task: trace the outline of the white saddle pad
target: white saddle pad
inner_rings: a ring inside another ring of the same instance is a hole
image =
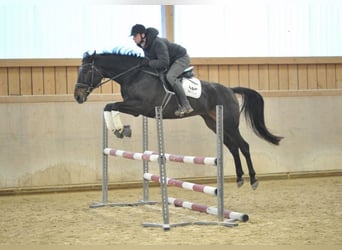
[[[198,99],[201,95],[201,88],[202,88],[200,80],[194,77],[193,77],[189,79],[187,78],[183,78],[182,81],[183,88],[185,92],[186,96],[187,96]]]

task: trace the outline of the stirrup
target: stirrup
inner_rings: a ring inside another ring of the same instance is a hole
[[[185,112],[184,108],[182,107],[180,107],[175,111],[175,115],[180,117],[184,116]]]
[[[191,106],[187,107],[181,107],[183,106],[179,107],[175,112],[175,115],[181,117],[185,115],[186,114],[190,113],[194,111],[192,107]]]

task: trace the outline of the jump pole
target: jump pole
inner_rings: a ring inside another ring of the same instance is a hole
[[[192,202],[182,200],[171,197],[169,197],[168,200],[169,204],[172,204],[177,207],[181,207],[196,211],[205,213],[217,216],[218,214],[218,209],[215,207],[192,203]],[[238,220],[244,222],[248,221],[250,217],[246,214],[241,213],[228,210],[224,210],[224,218],[229,219],[234,221]]]
[[[108,131],[104,117],[103,118],[103,129],[102,150],[103,154],[102,161],[102,202],[96,202],[92,203],[89,207],[91,208],[95,208],[107,206],[128,206],[149,205],[153,205],[157,203],[156,201],[149,201],[149,181],[143,178],[143,199],[136,202],[114,203],[109,203],[108,200],[108,155],[104,152],[108,147]],[[148,149],[148,118],[143,115],[142,124],[142,131],[143,137],[142,148],[144,152]],[[143,174],[148,173],[149,169],[148,160],[143,160]]]
[[[216,196],[217,194],[217,188],[215,187],[207,186],[199,184],[189,182],[185,182],[180,180],[173,179],[166,177],[166,182],[168,185],[177,187],[185,189],[190,190],[197,192],[200,192]],[[161,177],[150,173],[145,173],[144,175],[144,179],[156,182],[161,183]]]
[[[109,155],[116,156],[128,159],[135,160],[143,160],[149,162],[158,162],[159,158],[159,154],[154,152],[148,151],[144,151],[143,153],[127,151],[118,149],[110,148],[105,148],[103,153]],[[212,157],[190,156],[186,156],[166,153],[164,154],[165,160],[174,162],[185,163],[200,165],[206,165],[215,166],[217,165],[217,161],[216,157]]]

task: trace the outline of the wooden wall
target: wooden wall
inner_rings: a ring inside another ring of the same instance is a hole
[[[325,58],[310,61],[310,58],[293,59],[287,58],[247,59],[234,59],[210,60],[207,65],[197,65],[197,76],[202,79],[219,82],[229,86],[240,86],[249,87],[258,90],[264,91],[305,90],[342,89],[342,58],[336,58],[336,61]],[[204,58],[198,62],[206,61]]]
[[[196,76],[202,80],[206,80],[214,82],[219,82],[227,86],[243,86],[266,92],[270,91],[274,94],[287,92],[291,94],[298,92],[305,93],[317,93],[317,91],[339,94],[342,87],[342,57],[312,57],[310,58],[193,58],[191,62],[195,67]],[[81,59],[28,59],[16,60],[12,59],[4,60],[0,60],[0,96],[49,96],[72,95],[78,72],[78,68],[81,62]],[[93,93],[104,94],[119,93],[119,86],[109,82]]]

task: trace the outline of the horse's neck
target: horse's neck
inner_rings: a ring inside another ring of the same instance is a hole
[[[123,73],[127,71],[137,65],[137,62],[135,62],[132,60],[131,60],[127,62],[122,62],[127,58],[122,58],[122,59],[118,57],[114,58],[109,56],[103,58],[105,59],[101,60],[101,67],[103,70],[103,75],[106,77],[111,78]]]

